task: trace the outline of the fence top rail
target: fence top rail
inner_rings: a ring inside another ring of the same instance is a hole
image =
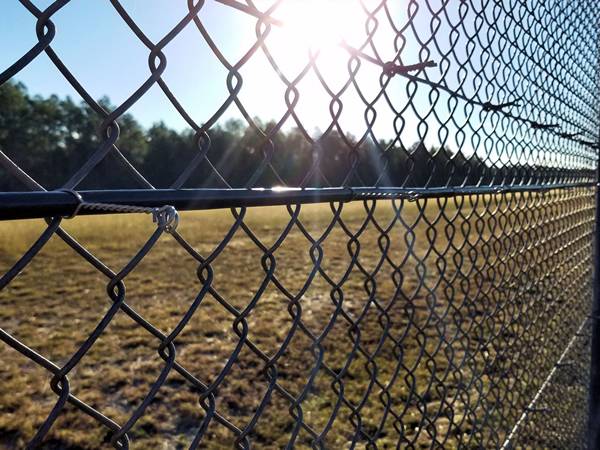
[[[376,187],[354,188],[287,188],[265,189],[178,189],[154,190],[148,189],[126,190],[92,190],[78,191],[60,190],[52,191],[0,192],[0,220],[9,220],[72,216],[75,212],[79,215],[91,215],[136,212],[136,208],[154,208],[170,205],[181,211],[205,210],[241,207],[251,207],[308,204],[334,202],[347,202],[363,200],[402,200],[415,201],[419,199],[475,195],[492,195],[506,193],[529,192],[546,192],[557,189],[565,189],[594,187],[597,183],[587,182],[546,185],[478,186],[427,188],[380,188]],[[106,208],[82,208],[81,204],[106,204],[132,207],[130,209]]]

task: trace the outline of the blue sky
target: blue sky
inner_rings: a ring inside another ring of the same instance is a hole
[[[124,101],[149,75],[148,50],[129,29],[108,0],[73,0],[52,17],[57,29],[52,47],[95,99],[107,95],[115,106]],[[163,77],[186,109],[199,124],[207,121],[227,97],[226,79],[228,72],[217,59],[192,22],[165,48],[168,64]],[[326,27],[340,27],[346,30],[344,38],[361,42],[365,17],[357,1],[352,9],[346,1],[328,0],[335,6],[318,12],[320,2],[313,0],[293,0],[287,4],[312,2],[312,9],[304,7],[288,13],[287,20],[296,21],[293,31],[274,29],[267,41],[283,71],[292,78],[307,60],[307,47],[298,44],[302,39],[318,41]],[[245,83],[239,96],[250,114],[266,120],[281,118],[285,111],[285,86],[260,50],[241,70]],[[212,0],[206,0],[199,16],[216,44],[231,63],[237,61],[256,40],[255,18]],[[4,5],[0,23],[0,71],[7,67],[35,44],[35,18],[16,0]],[[186,1],[142,0],[122,0],[122,4],[148,36],[156,42],[187,13]],[[320,86],[316,74],[311,71],[298,86],[301,94],[297,110],[307,128],[325,129],[331,121],[330,98]],[[43,53],[16,77],[34,94],[79,97]],[[156,85],[129,111],[146,127],[161,120],[178,129],[186,128],[186,123],[170,105]],[[350,132],[358,136],[366,129],[363,103],[352,88],[343,96],[344,110],[340,122]],[[320,58],[320,67],[330,83],[339,86],[348,75],[347,68],[348,55],[342,48],[332,49],[328,48]],[[381,68],[364,61],[357,78],[366,92],[376,96]],[[375,127],[388,137],[393,134],[392,123],[394,116],[388,107],[378,107],[380,116]],[[382,53],[391,59],[394,55],[392,28],[380,26],[377,39],[388,47]],[[231,107],[223,118],[241,117],[236,108]],[[53,2],[39,0],[35,4],[42,10]],[[269,7],[267,0],[256,0],[258,6]],[[408,57],[418,59],[417,53],[408,48]],[[339,10],[345,11],[346,17],[340,17]],[[284,8],[279,14],[286,18],[286,12]],[[321,18],[315,25],[314,15]]]
[[[93,97],[109,96],[113,104],[121,104],[148,76],[148,50],[128,28],[108,0],[76,0],[68,4],[52,17],[57,30],[52,46]],[[216,89],[215,80],[224,78],[227,73],[211,54],[191,24],[167,48],[168,68],[163,77],[175,90],[184,103],[199,114],[206,113],[220,101],[225,89]],[[12,0],[3,5],[3,13],[0,17],[0,70],[3,70],[36,43],[35,26],[36,20],[19,2]],[[186,2],[171,1],[166,9],[164,1],[156,0],[122,2],[150,39],[157,41],[187,13]],[[45,55],[41,55],[18,75],[17,79],[25,83],[32,94],[53,95],[79,97]],[[240,53],[242,40],[229,38],[232,29],[248,28],[248,20],[242,12],[233,14],[229,9],[210,0],[202,11],[202,18],[226,54]],[[162,93],[155,87],[130,110],[145,127],[160,120],[178,128],[186,126],[178,113],[165,101]],[[35,2],[41,9],[53,2],[47,0]],[[211,88],[203,89],[208,84]]]
[[[108,0],[73,0],[52,17],[57,32],[51,45],[94,99],[107,95],[115,106],[124,101],[149,77],[148,50],[131,31]],[[293,78],[307,61],[308,47],[317,45],[322,53],[318,61],[321,74],[332,87],[341,86],[348,77],[348,53],[339,46],[331,45],[329,34],[336,32],[356,47],[365,40],[365,16],[357,0],[287,0],[277,14],[291,27],[273,28],[266,42],[284,75]],[[438,92],[438,119],[423,121],[418,118],[429,114],[434,97],[429,86],[411,85],[402,77],[394,77],[387,89],[388,99],[380,98],[375,105],[377,118],[373,127],[377,138],[390,138],[398,134],[407,146],[426,133],[428,145],[438,145],[448,136],[447,147],[460,148],[467,154],[473,151],[469,129],[456,141],[456,128],[466,121],[463,107],[455,108],[447,95]],[[228,72],[214,55],[194,24],[190,23],[165,49],[167,67],[163,77],[179,100],[197,123],[206,123],[227,97],[226,79]],[[244,83],[239,97],[251,116],[279,120],[286,111],[285,85],[260,49],[241,69]],[[212,0],[206,0],[199,17],[219,49],[231,63],[237,62],[256,40],[256,18]],[[35,18],[17,1],[5,1],[0,19],[0,71],[5,69],[35,44]],[[187,12],[187,0],[121,0],[122,5],[151,39],[157,43]],[[320,84],[315,71],[311,70],[298,85],[301,97],[295,111],[309,131],[326,129],[331,122],[331,98]],[[34,94],[79,97],[73,89],[43,53],[15,77]],[[154,87],[128,111],[147,128],[160,120],[177,129],[186,129],[186,123],[170,104],[158,86]],[[420,8],[413,21],[414,28],[407,29],[402,54],[405,64],[423,60],[423,44],[431,36],[432,16],[426,8]],[[344,105],[340,123],[345,131],[359,137],[366,131],[365,105],[356,89],[350,87],[341,98]],[[375,99],[379,91],[380,67],[363,59],[355,80],[368,101]],[[459,23],[457,7],[448,9],[436,32],[438,37],[436,45],[429,45],[430,58],[439,63],[442,54],[450,45],[450,23]],[[375,43],[382,59],[389,60],[395,56],[395,34],[382,10],[377,16],[378,24]],[[452,65],[466,63],[466,34],[463,29],[449,61]],[[398,25],[406,22],[408,13],[404,2],[389,2]],[[223,120],[242,117],[233,104],[223,115]],[[471,67],[466,76],[471,77],[478,68],[477,48],[470,60]],[[459,83],[454,65],[445,80],[451,87]],[[474,21],[473,10],[460,24],[470,30]],[[441,79],[441,68],[432,68],[426,74],[432,79]],[[463,85],[464,93],[470,95],[475,84],[470,78]],[[273,0],[254,0],[258,8],[265,10]],[[441,134],[438,122],[447,120],[451,115],[454,119]],[[39,0],[34,3],[42,10],[51,4],[51,0]],[[502,93],[505,87],[488,87],[488,91]],[[396,114],[387,102],[391,102],[400,113]],[[376,0],[363,0],[367,4],[378,4]],[[295,126],[291,119],[285,127]]]

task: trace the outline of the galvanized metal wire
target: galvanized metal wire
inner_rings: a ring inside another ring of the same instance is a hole
[[[45,230],[0,279],[0,305],[14,294],[15,281],[34,266],[53,238],[59,238],[106,283],[106,308],[89,334],[66,359],[59,361],[30,347],[16,325],[0,323],[0,341],[48,374],[55,401],[34,434],[8,429],[31,448],[52,444],[60,430],[60,417],[69,409],[101,426],[108,435],[104,442],[87,442],[88,448],[134,448],[141,424],[155,405],[175,400],[177,389],[195,392],[198,421],[187,425],[185,446],[192,448],[543,448],[585,448],[590,358],[592,255],[600,123],[597,26],[600,12],[597,2],[555,0],[401,1],[402,16],[394,16],[400,2],[356,0],[362,7],[365,22],[360,45],[339,44],[347,54],[346,81],[339,90],[320,75],[318,54],[296,55],[304,66],[290,79],[270,51],[269,33],[282,25],[277,13],[281,5],[291,1],[188,0],[188,13],[158,41],[152,40],[118,0],[109,2],[132,33],[148,50],[149,77],[124,101],[109,112],[95,100],[52,47],[57,33],[52,17],[72,6],[70,0],[56,0],[42,11],[30,0],[19,1],[37,20],[35,45],[0,74],[0,85],[18,78],[20,72],[45,54],[81,98],[98,115],[99,143],[63,183],[61,192],[77,205],[70,213],[47,218]],[[103,160],[114,156],[141,189],[160,192],[119,148],[119,120],[156,85],[193,131],[197,152],[169,184],[170,189],[190,188],[201,203],[204,194],[231,207],[231,225],[216,246],[208,250],[193,233],[176,228],[178,216],[170,202],[137,204],[125,190],[118,201],[86,201],[76,190]],[[161,358],[160,370],[139,401],[125,410],[126,420],[120,421],[72,388],[87,357],[121,316],[128,317]],[[125,286],[166,233],[168,243],[196,263],[196,291],[168,331],[129,304]],[[192,117],[163,77],[169,61],[168,44],[189,28],[210,49],[226,73],[227,98],[209,119]],[[130,259],[118,267],[107,263],[63,228],[64,218],[83,211],[104,213],[151,212],[158,226]],[[264,130],[241,101],[245,65],[264,56],[285,89],[285,113]],[[227,168],[227,160],[211,151],[211,131],[231,108],[237,111],[260,142],[259,164],[246,168],[244,180]],[[256,21],[256,39],[239,61],[228,61],[208,31],[201,12],[209,1]],[[177,350],[188,345],[182,336],[200,316],[210,301],[224,310],[217,320],[230,332],[228,344],[202,335],[196,344],[213,352],[220,368],[215,374],[183,361]],[[258,284],[247,283],[252,293],[241,303],[215,279],[238,276],[220,266],[240,235],[250,243]],[[308,74],[316,75],[329,104],[331,121],[318,137],[308,132],[296,110]],[[285,223],[268,243],[248,220],[247,195],[262,205],[285,203]],[[47,189],[18,162],[18,149],[0,148],[0,169],[20,186],[22,199]],[[273,295],[286,325],[272,341],[260,340],[255,320]],[[348,92],[356,94],[364,107],[364,134],[351,139],[339,119]],[[292,166],[293,148],[284,152],[275,141],[291,122],[311,150],[310,164]],[[294,287],[281,248],[298,241],[298,257],[308,275]],[[304,217],[305,203],[329,201],[329,217],[318,233]],[[395,136],[387,141],[376,133],[379,117],[392,117]],[[375,86],[363,84],[361,66],[376,66],[380,74]],[[344,153],[328,154],[327,139],[336,134],[344,144]],[[378,37],[384,25],[394,31],[385,52]],[[406,126],[415,126],[420,146],[404,140]],[[225,395],[231,383],[238,385],[237,400]],[[332,254],[331,241],[342,242],[343,254]],[[270,422],[280,424],[269,435],[260,430]],[[346,212],[358,202],[361,206],[351,220]],[[106,59],[117,42],[106,42]],[[176,375],[180,382],[174,390],[169,380]],[[338,199],[327,198],[335,187]],[[291,178],[285,167],[297,169]]]

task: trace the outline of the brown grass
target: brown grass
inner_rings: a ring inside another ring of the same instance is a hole
[[[338,291],[318,273],[300,300],[303,329],[296,329],[289,347],[277,362],[279,386],[296,397],[302,392],[319,356],[313,340],[319,335],[327,370],[321,370],[301,403],[303,421],[319,435],[333,414],[338,415],[322,444],[333,449],[346,448],[357,433],[349,404],[358,407],[364,433],[378,435],[377,448],[418,447],[495,446],[503,442],[506,425],[520,415],[527,398],[514,398],[512,392],[528,393],[538,382],[518,377],[536,364],[547,367],[554,355],[541,350],[508,356],[534,317],[551,326],[560,314],[569,314],[568,305],[560,304],[550,311],[535,300],[547,295],[560,295],[555,286],[576,288],[588,274],[583,271],[564,276],[551,287],[544,279],[552,265],[573,255],[560,252],[549,261],[544,253],[556,248],[549,237],[558,236],[573,220],[581,222],[578,234],[589,233],[589,194],[555,195],[565,206],[565,219],[539,215],[512,226],[512,235],[506,235],[502,220],[532,211],[542,213],[548,207],[541,197],[498,196],[404,203],[398,216],[388,202],[379,203],[373,217],[383,227],[397,220],[385,237],[367,217],[371,203],[344,205],[342,217],[351,234],[359,232],[359,248],[339,225],[322,242],[324,273],[342,288]],[[68,360],[110,307],[106,279],[55,235],[28,267],[0,293],[0,326],[60,366]],[[72,393],[119,424],[125,423],[165,366],[157,351],[160,342],[120,311],[80,364],[69,375]],[[174,328],[203,286],[196,273],[199,264],[166,234],[125,280],[127,303],[166,335]],[[35,433],[57,400],[49,385],[51,375],[5,344],[0,344],[0,446],[20,449]],[[131,431],[132,449],[187,448],[206,412],[197,404],[200,393],[173,370],[151,405]],[[219,374],[240,339],[233,328],[234,316],[209,293],[176,341],[177,361],[207,385]],[[155,229],[148,216],[81,217],[63,224],[68,231],[115,272],[120,271]],[[212,264],[214,289],[240,312],[249,304],[265,276],[260,259],[265,255],[241,228]],[[242,429],[252,417],[269,387],[264,361],[246,345],[217,393],[217,410],[234,425]],[[265,355],[273,357],[294,326],[289,299],[270,282],[247,318],[249,339]],[[107,448],[107,429],[70,405],[65,408],[47,438],[46,448]],[[275,252],[275,276],[293,295],[301,290],[314,266],[309,241],[295,225]],[[288,441],[296,423],[288,400],[275,391],[250,436],[255,448],[282,448]],[[235,221],[230,211],[182,214],[179,231],[203,257],[212,253]],[[42,220],[0,224],[0,269],[7,270],[45,228]],[[286,208],[258,208],[248,211],[244,221],[267,248],[276,241],[291,218]],[[317,240],[334,217],[329,206],[303,206],[299,217],[309,233]],[[237,436],[225,427],[212,420],[202,448],[231,448]],[[296,448],[307,448],[315,442],[307,430],[300,430]],[[336,372],[344,383],[343,404],[336,410],[340,396],[332,384]],[[520,213],[506,209],[509,202],[521,201]],[[358,448],[368,447],[368,436],[358,435]],[[510,364],[522,367],[506,376],[501,373]],[[580,258],[584,262],[589,250],[581,243]],[[339,301],[344,314],[335,313]]]

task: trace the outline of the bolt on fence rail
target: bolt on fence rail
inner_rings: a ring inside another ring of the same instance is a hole
[[[598,209],[596,199],[599,132],[598,23],[600,8],[596,2],[553,0],[403,1],[195,0],[162,6],[180,14],[159,39],[128,3],[111,0],[103,5],[128,33],[127,42],[111,38],[114,29],[95,20],[89,26],[102,28],[102,55],[90,55],[85,64],[110,63],[129,42],[146,48],[148,73],[117,107],[96,99],[58,44],[75,24],[64,18],[77,2],[56,0],[43,10],[28,0],[17,5],[30,17],[34,44],[0,72],[0,218],[5,231],[0,288],[0,338],[3,342],[0,396],[0,444],[32,448],[156,448],[160,445],[195,448],[598,448],[597,439],[598,372],[597,305],[592,312],[593,237]],[[43,58],[84,102],[69,112],[87,117],[96,134],[65,117],[44,142],[32,138],[50,125],[18,84]],[[158,92],[189,128],[187,132],[139,128],[129,113]],[[223,100],[212,107],[194,105],[171,80],[170,71],[208,73],[211,65],[219,75],[212,81],[194,81],[204,106],[213,91],[224,86]],[[155,226],[135,216],[90,221],[81,215],[151,213]],[[268,106],[278,103],[281,115],[266,124],[254,115]],[[201,66],[180,65],[183,41],[188,64],[202,45]],[[11,220],[42,218],[35,231]],[[139,148],[131,148],[131,133],[147,133]],[[234,59],[231,44],[243,49]],[[235,29],[227,38],[218,28]],[[131,84],[121,67],[123,85]]]

